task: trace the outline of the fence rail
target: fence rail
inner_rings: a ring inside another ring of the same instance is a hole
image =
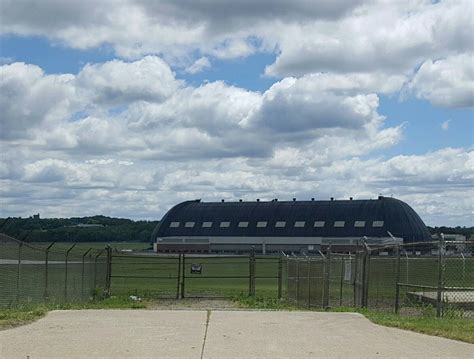
[[[106,278],[107,259],[105,250],[98,250],[91,248],[80,251],[72,244],[66,249],[56,248],[54,243],[45,246],[26,243],[0,233],[0,307],[10,307],[24,304],[49,302],[56,303],[87,301],[102,293],[106,286]]]
[[[414,314],[421,311],[432,311],[439,317],[453,315],[460,315],[474,318],[474,269],[474,242],[464,242],[444,241],[441,237],[440,241],[424,242],[421,246],[417,244],[370,247],[365,243],[353,254],[332,253],[330,245],[325,256],[317,257],[300,257],[288,258],[288,300],[292,303],[309,307],[318,307],[325,308],[339,306],[361,307],[393,311],[399,313]]]

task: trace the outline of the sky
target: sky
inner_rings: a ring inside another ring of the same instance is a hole
[[[384,195],[399,198],[415,209],[427,225],[474,226],[474,57],[474,3],[470,1],[445,1],[335,0],[331,1],[237,0],[230,2],[214,0],[115,0],[91,1],[41,0],[0,0],[0,217],[17,216],[68,217],[100,214],[135,219],[160,219],[170,207],[182,201],[200,198],[204,201],[274,199],[366,199]]]

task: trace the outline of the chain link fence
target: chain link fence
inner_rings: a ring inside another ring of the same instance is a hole
[[[333,253],[330,246],[326,253],[318,257],[288,257],[287,297],[289,302],[300,306],[325,308],[341,306],[350,307],[363,307],[376,310],[391,311],[407,315],[416,315],[422,313],[431,313],[439,317],[455,316],[474,317],[474,241],[455,242],[442,240],[415,244],[369,247],[364,241],[354,254]]]
[[[252,253],[248,255],[227,255],[223,256],[187,254],[151,255],[111,254],[110,279],[106,292],[116,296],[128,296],[133,295],[150,299],[181,298],[229,298],[244,295],[272,298],[283,298],[285,289],[286,263],[284,256],[257,256]]]
[[[105,250],[90,249],[80,250],[73,245],[66,248],[56,248],[54,243],[43,245],[26,243],[0,233],[0,307],[10,307],[27,304],[38,303],[59,303],[87,301],[102,293],[106,287],[107,273],[107,254]]]

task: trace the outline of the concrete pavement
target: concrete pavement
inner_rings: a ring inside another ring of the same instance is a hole
[[[138,310],[82,310],[78,311],[54,311],[35,323],[12,329],[0,331],[0,358],[7,358],[220,358],[401,358],[473,358],[474,345],[373,324],[361,315],[350,313],[335,313],[271,311]]]

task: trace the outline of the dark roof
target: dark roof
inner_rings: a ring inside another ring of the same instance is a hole
[[[154,237],[183,236],[287,236],[310,237],[388,237],[387,230],[397,237],[404,238],[405,242],[421,241],[430,239],[429,231],[417,213],[406,203],[396,199],[381,196],[374,200],[295,201],[225,202],[202,202],[198,200],[180,203],[168,211],[154,232]],[[286,226],[282,228],[275,227],[276,221],[286,221]],[[295,221],[305,221],[305,226],[301,228],[294,227]],[[354,221],[365,221],[365,227],[354,227]],[[244,221],[250,222],[247,228],[239,228],[238,223]],[[325,221],[324,227],[314,227],[314,221]],[[334,227],[334,221],[345,221],[344,227]],[[383,227],[372,227],[373,221],[383,221]],[[268,226],[262,228],[257,228],[257,222],[266,221]],[[212,228],[202,228],[202,222],[212,222]],[[185,222],[195,222],[194,228],[185,228]],[[226,228],[220,228],[220,222],[230,222],[230,226]],[[178,228],[170,228],[170,222],[180,222]]]

